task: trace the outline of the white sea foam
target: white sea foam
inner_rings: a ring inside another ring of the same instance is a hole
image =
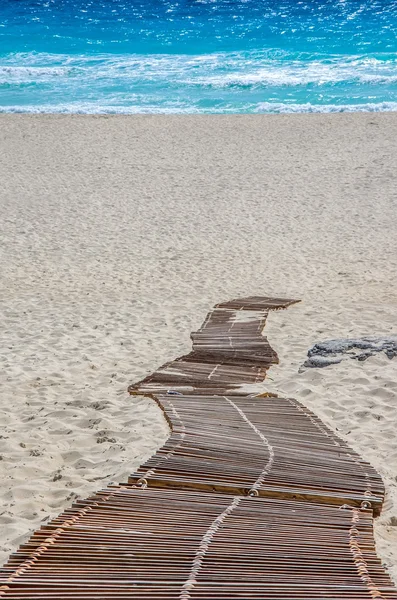
[[[1,112],[43,112],[96,114],[111,113],[131,114],[140,113],[196,113],[271,112],[287,113],[298,112],[326,112],[381,111],[396,110],[392,88],[397,81],[397,58],[391,54],[368,57],[360,56],[327,56],[290,53],[277,50],[264,51],[215,53],[206,55],[116,55],[112,54],[80,55],[58,55],[31,53],[8,55],[0,65],[0,85],[4,86],[4,95],[0,96]],[[29,91],[24,92],[26,105],[11,104],[5,107],[9,96],[8,88],[28,83],[34,91],[34,101],[29,102]],[[55,94],[59,102],[51,102],[51,94]],[[256,97],[249,96],[255,90]]]
[[[296,64],[288,67],[273,65],[266,68],[261,68],[250,72],[219,74],[212,75],[188,81],[197,85],[225,88],[232,87],[251,87],[256,88],[264,86],[304,86],[310,84],[321,86],[329,84],[348,83],[384,84],[389,85],[397,82],[397,70],[384,69],[384,72],[361,72],[353,66],[339,65],[330,66],[319,63],[313,63],[309,65]]]
[[[213,107],[207,109],[189,105],[185,106],[177,103],[173,106],[145,106],[139,105],[125,106],[105,105],[93,103],[76,102],[68,104],[44,105],[29,105],[0,106],[0,113],[56,114],[178,114],[205,114],[212,113],[223,114],[246,113],[288,114],[297,113],[335,113],[358,112],[384,112],[397,111],[397,102],[389,102],[354,104],[313,104],[309,103],[295,104],[264,102],[253,104],[246,104],[242,107],[229,106]]]
[[[307,103],[303,104],[294,104],[278,103],[264,102],[258,104],[254,112],[263,113],[277,113],[281,114],[302,113],[334,113],[357,112],[378,112],[397,111],[397,102],[364,103],[362,104],[328,104],[324,105]]]
[[[171,114],[184,113],[189,114],[203,112],[192,107],[172,106],[174,107],[150,106],[143,106],[139,105],[129,106],[101,105],[103,104],[80,102],[75,102],[70,104],[26,105],[0,106],[0,113],[8,113],[47,114],[147,114]]]
[[[56,55],[31,53],[11,55],[3,60],[0,66],[0,78],[25,79],[31,81],[45,77],[58,77],[74,75],[83,79],[117,78],[121,79],[168,80],[187,85],[191,84],[218,87],[270,85],[276,86],[338,83],[345,82],[388,84],[397,82],[397,59],[390,57],[381,60],[376,58],[339,56],[313,58],[301,53],[299,57],[278,51],[256,52],[239,52],[217,53],[205,55],[117,55],[101,54],[93,56],[79,55]]]
[[[69,74],[73,70],[68,67],[56,67],[16,66],[0,65],[0,82],[7,81],[12,82],[16,80],[18,81],[25,80],[29,81],[48,77],[61,77]]]

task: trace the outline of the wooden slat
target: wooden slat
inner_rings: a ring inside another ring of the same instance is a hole
[[[249,296],[251,297],[240,298],[217,304],[214,308],[222,308],[240,310],[276,310],[286,308],[297,302],[297,300],[271,297],[255,296]]]

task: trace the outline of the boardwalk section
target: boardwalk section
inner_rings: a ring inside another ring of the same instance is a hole
[[[6,600],[53,600],[57,599],[92,600],[160,599],[165,600],[283,600],[295,598],[308,600],[331,599],[336,600],[397,599],[397,594],[375,553],[372,531],[372,513],[368,510],[342,510],[331,506],[218,494],[209,494],[176,490],[138,489],[126,486],[115,486],[79,503],[49,524],[44,526],[10,560],[3,572],[3,578],[9,580],[2,588]]]
[[[192,350],[189,354],[168,362],[152,374],[128,388],[131,394],[148,394],[155,395],[169,392],[170,390],[193,394],[239,393],[239,389],[245,384],[254,384],[264,381],[268,368],[279,362],[277,355],[267,340],[262,334],[269,311],[285,308],[297,302],[296,300],[262,297],[249,297],[218,304],[207,316],[202,326],[198,331],[191,334]]]
[[[312,413],[295,400],[271,397],[223,396],[161,396],[157,399],[171,425],[172,433],[165,445],[130,477],[129,483],[154,487],[175,487],[227,493],[302,500],[311,502],[369,507],[379,514],[384,495],[383,482],[375,470],[331,431]]]
[[[145,394],[154,398],[163,410],[172,430],[167,443],[131,476],[126,484],[110,486],[85,500],[81,500],[33,534],[0,571],[0,600],[312,600],[397,600],[397,592],[374,550],[373,515],[380,512],[384,496],[383,483],[375,470],[322,423],[315,415],[294,399],[251,395],[245,386],[264,380],[268,368],[279,360],[262,333],[269,310],[288,307],[294,300],[251,297],[219,304],[208,315],[202,327],[192,335],[193,352],[167,364],[129,388],[131,394]]]

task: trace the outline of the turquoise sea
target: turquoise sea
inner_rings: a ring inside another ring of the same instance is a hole
[[[0,0],[0,112],[115,113],[278,113],[304,112],[379,111],[397,110],[397,0],[37,0]]]

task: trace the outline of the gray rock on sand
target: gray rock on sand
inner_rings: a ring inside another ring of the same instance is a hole
[[[308,350],[308,358],[303,365],[303,367],[315,367],[319,368],[339,363],[344,360],[351,359],[362,361],[380,352],[385,353],[388,358],[391,359],[397,356],[397,335],[392,335],[388,336],[368,336],[350,339],[346,338],[331,340],[317,343]]]

